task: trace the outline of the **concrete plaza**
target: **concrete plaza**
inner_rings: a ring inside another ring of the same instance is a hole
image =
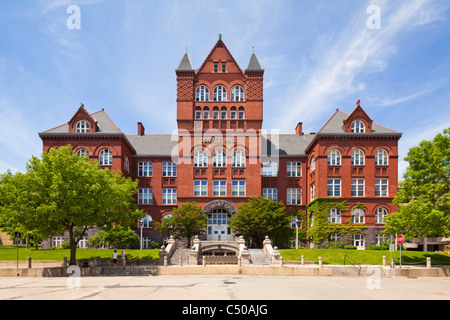
[[[404,277],[383,278],[363,277],[307,277],[285,276],[264,276],[200,275],[189,276],[94,277],[45,278],[41,277],[15,277],[0,278],[0,300],[187,300],[317,300],[450,300],[450,278],[420,278],[412,279]]]

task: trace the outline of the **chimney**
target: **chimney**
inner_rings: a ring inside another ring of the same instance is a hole
[[[304,134],[302,130],[302,122],[299,122],[296,127],[295,131],[296,135],[302,135]]]
[[[145,134],[145,129],[142,123],[140,122],[138,122],[138,135],[140,136],[144,136]]]

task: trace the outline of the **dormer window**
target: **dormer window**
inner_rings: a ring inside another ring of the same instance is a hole
[[[81,120],[83,121],[79,121],[76,126],[76,133],[89,133],[89,125],[87,121]]]
[[[365,125],[363,121],[360,120],[356,120],[352,123],[351,128],[351,132],[354,133],[364,133],[365,131]]]

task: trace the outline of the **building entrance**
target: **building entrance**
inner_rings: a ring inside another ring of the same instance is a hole
[[[207,233],[207,241],[228,241],[232,240],[232,235],[231,230],[229,226],[231,223],[229,219],[231,218],[231,213],[224,209],[215,209],[207,214],[208,218]]]

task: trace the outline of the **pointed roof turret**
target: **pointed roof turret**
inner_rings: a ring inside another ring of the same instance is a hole
[[[253,52],[252,56],[251,56],[247,69],[244,71],[249,72],[262,72],[265,70],[263,69],[262,69],[257,57],[256,58],[256,54]]]
[[[175,70],[178,72],[195,72],[195,71],[192,66],[188,53],[186,52],[183,57],[177,69]]]

